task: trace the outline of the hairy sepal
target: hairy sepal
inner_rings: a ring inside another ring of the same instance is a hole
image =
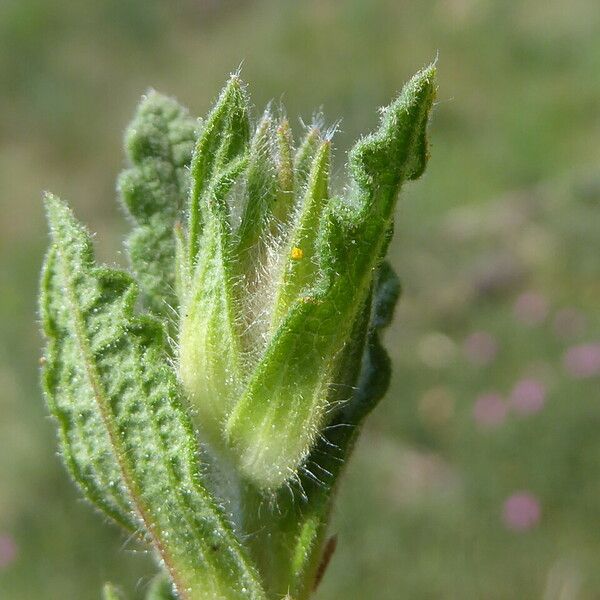
[[[215,105],[202,125],[194,150],[191,166],[192,181],[188,208],[189,259],[192,266],[196,264],[202,241],[203,228],[206,221],[215,217],[211,212],[211,204],[210,191],[215,181],[222,176],[222,172],[232,162],[245,153],[249,137],[248,99],[242,83],[237,75],[232,75],[220,95]]]
[[[129,521],[153,546],[169,573],[181,599],[265,598],[256,573],[221,509],[203,485],[198,463],[198,449],[191,424],[180,398],[176,377],[167,360],[164,327],[153,318],[133,316],[133,308],[137,291],[135,283],[125,273],[95,266],[89,236],[61,201],[49,195],[46,201],[52,244],[42,283],[42,313],[48,344],[43,379],[48,402],[59,423],[64,453],[77,481],[91,500],[109,500],[110,516],[126,515]],[[91,442],[104,459],[99,469],[81,447],[83,435],[91,436]],[[87,425],[83,430],[78,420],[83,414]],[[106,465],[110,466],[111,481],[107,481]]]
[[[307,182],[304,187],[301,206],[284,251],[284,257],[271,319],[271,328],[275,329],[292,304],[315,280],[319,259],[316,252],[316,241],[320,220],[329,198],[329,176],[331,156],[331,143],[323,140],[319,145],[311,162]]]
[[[321,132],[323,117],[319,114],[315,114],[312,125],[306,128],[305,134],[295,154],[294,159],[295,189],[301,193],[306,187],[313,166],[313,162],[316,155],[324,140],[323,136]]]
[[[340,476],[348,462],[364,420],[383,398],[389,386],[391,377],[391,362],[381,338],[384,330],[391,322],[394,310],[401,291],[398,279],[388,262],[383,262],[378,271],[372,302],[368,302],[363,315],[356,323],[354,333],[358,339],[364,338],[364,342],[353,350],[349,350],[344,362],[344,367],[338,375],[340,380],[353,390],[349,398],[340,386],[334,399],[338,408],[313,449],[306,462],[309,472],[302,472],[299,487],[306,499],[305,506],[292,506],[290,512],[283,510],[284,535],[286,542],[294,548],[290,563],[297,599],[308,598],[318,582],[316,578],[322,563],[331,506]]]
[[[275,230],[273,209],[279,195],[279,182],[277,174],[275,122],[269,108],[267,108],[257,126],[249,148],[249,157],[246,175],[246,195],[236,239],[237,246],[236,253],[239,257],[239,268],[240,276],[249,278],[258,263],[264,261],[266,248],[270,241],[268,233]],[[247,281],[249,289],[257,281]]]
[[[351,333],[373,283],[373,275],[389,241],[393,223],[393,212],[398,192],[402,183],[421,174],[427,161],[426,124],[435,95],[434,68],[430,66],[413,77],[395,102],[385,110],[379,129],[356,145],[350,154],[349,169],[355,184],[350,198],[332,200],[323,215],[315,251],[319,261],[317,283],[298,298],[282,321],[240,400],[226,422],[226,435],[237,456],[241,472],[259,487],[274,489],[293,477],[306,459],[324,423],[331,390],[335,385],[335,374],[339,369],[338,360],[347,344],[352,344]]]
[[[191,166],[192,180],[188,226],[189,240],[190,281],[182,305],[179,339],[179,373],[188,394],[195,421],[207,441],[218,451],[223,449],[221,431],[224,418],[239,394],[242,378],[242,352],[239,332],[241,307],[236,287],[237,263],[228,196],[236,182],[249,166],[247,149],[249,132],[247,97],[237,76],[232,76],[205,122],[196,146]]]
[[[322,561],[331,506],[340,476],[348,461],[364,419],[383,397],[389,385],[391,371],[389,358],[381,342],[381,332],[390,323],[400,291],[399,282],[389,264],[384,262],[379,269],[372,298],[367,300],[353,329],[354,345],[346,347],[336,379],[339,383],[330,399],[336,408],[327,427],[322,432],[295,481],[290,482],[290,487],[278,490],[274,496],[249,484],[245,489],[246,517],[245,529],[258,532],[249,541],[253,555],[266,575],[265,584],[269,592],[282,595],[288,591],[294,599],[302,600],[311,596]]]

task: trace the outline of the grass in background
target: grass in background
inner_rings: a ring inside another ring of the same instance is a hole
[[[152,572],[151,562],[79,500],[56,456],[54,438],[37,382],[36,286],[45,240],[39,192],[49,188],[68,199],[104,241],[99,255],[112,263],[125,228],[115,201],[114,178],[122,163],[120,135],[142,92],[150,86],[176,96],[198,115],[206,111],[229,71],[241,64],[257,105],[283,97],[293,119],[299,113],[306,121],[321,103],[330,124],[342,116],[336,163],[341,170],[348,143],[377,122],[375,107],[386,104],[409,75],[439,53],[440,96],[432,127],[432,159],[425,178],[403,195],[391,254],[406,290],[387,344],[395,362],[394,386],[370,422],[342,490],[336,524],[341,538],[320,598],[596,598],[600,585],[596,567],[599,555],[600,459],[598,373],[592,374],[599,336],[600,108],[600,17],[595,0],[508,2],[475,1],[319,0],[208,1],[110,0],[88,3],[5,0],[0,6],[0,195],[3,209],[0,224],[0,596],[18,600],[46,597],[85,600],[99,597],[100,584],[109,577],[140,593]]]

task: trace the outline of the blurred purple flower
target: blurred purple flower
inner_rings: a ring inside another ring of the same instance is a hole
[[[546,393],[546,389],[543,383],[536,379],[531,378],[518,381],[513,389],[510,399],[510,406],[515,412],[521,415],[528,415],[537,413],[542,409],[545,403]]]
[[[498,349],[498,345],[495,339],[490,333],[483,331],[479,331],[473,333],[466,338],[463,348],[465,355],[472,364],[483,366],[490,364],[496,357]]]
[[[582,313],[572,308],[563,308],[557,312],[553,320],[553,328],[555,333],[559,338],[566,339],[576,337],[584,333],[586,326],[586,318]]]
[[[538,292],[525,292],[518,296],[513,306],[513,314],[518,321],[526,325],[531,326],[537,325],[543,322],[548,315],[549,309],[547,300]]]
[[[520,491],[514,493],[505,500],[503,510],[503,520],[506,527],[511,530],[523,532],[531,529],[539,523],[541,516],[541,506],[539,501],[536,496],[529,492],[525,491]]]
[[[596,375],[600,374],[600,343],[590,343],[574,346],[568,349],[564,356],[563,361],[564,368],[571,377],[579,379],[592,377]]]
[[[507,407],[500,394],[496,393],[487,393],[481,395],[476,399],[473,410],[473,416],[476,423],[480,428],[494,428],[500,426],[505,420],[507,412]]]
[[[0,569],[3,569],[9,566],[16,558],[18,551],[16,543],[13,537],[7,534],[0,534]]]

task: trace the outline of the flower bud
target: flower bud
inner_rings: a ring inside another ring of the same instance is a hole
[[[433,66],[417,74],[384,112],[379,129],[356,144],[349,156],[350,183],[342,196],[330,194],[331,140],[316,125],[310,129],[295,152],[288,122],[266,111],[251,138],[248,132],[248,99],[237,76],[231,78],[201,129],[191,165],[192,185],[187,243],[180,242],[179,261],[181,309],[179,344],[179,372],[201,433],[217,453],[226,454],[243,474],[260,487],[274,489],[297,474],[333,409],[330,402],[350,344],[360,347],[365,339],[355,339],[358,321],[368,310],[375,273],[386,252],[391,235],[396,198],[402,182],[419,177],[427,161],[426,124],[435,94],[434,71]]]

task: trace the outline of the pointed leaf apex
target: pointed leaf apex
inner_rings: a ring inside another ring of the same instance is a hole
[[[57,212],[62,207],[66,208],[65,203],[56,196],[50,192],[44,192],[43,197],[43,202],[46,210],[49,217]]]
[[[224,98],[242,97],[246,99],[247,94],[246,90],[247,86],[246,84],[237,73],[230,74],[230,76],[223,89],[221,94],[221,98],[226,99]]]
[[[349,156],[350,171],[359,188],[371,194],[382,185],[394,190],[404,180],[418,178],[424,171],[428,156],[426,133],[427,120],[436,94],[435,75],[435,65],[433,64],[415,74],[404,87],[395,101],[382,111],[381,123],[377,131],[365,137],[354,146]]]
[[[84,246],[88,246],[90,241],[84,227],[76,219],[68,204],[56,196],[50,193],[46,193],[44,197],[44,201],[51,239],[55,243],[63,244],[75,242],[84,243],[80,250],[84,250]]]

